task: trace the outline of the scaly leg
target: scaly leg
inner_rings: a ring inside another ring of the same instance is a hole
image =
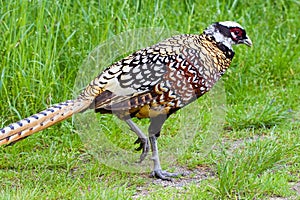
[[[135,132],[138,137],[134,144],[136,144],[140,143],[140,147],[139,147],[135,150],[142,150],[142,154],[140,156],[140,162],[142,162],[146,157],[149,151],[149,144],[148,139],[135,123],[130,119],[126,119],[125,121],[129,126],[132,131]]]
[[[165,180],[169,180],[170,182],[171,178],[169,177],[175,177],[181,174],[176,173],[170,173],[166,171],[163,171],[161,168],[158,151],[157,142],[157,138],[159,137],[161,129],[163,124],[167,118],[167,116],[162,115],[151,119],[151,123],[149,127],[149,138],[151,146],[152,154],[152,159],[154,163],[154,167],[152,173],[150,174],[154,177],[161,178],[159,179]]]

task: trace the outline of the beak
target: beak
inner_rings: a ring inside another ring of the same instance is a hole
[[[242,43],[245,44],[250,47],[252,46],[252,42],[250,38],[248,37],[245,38],[247,39],[242,40]]]

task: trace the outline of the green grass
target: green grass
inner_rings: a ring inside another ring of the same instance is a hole
[[[96,150],[90,148],[84,143],[72,121],[68,120],[6,148],[0,147],[0,199],[171,199],[267,199],[274,197],[285,199],[299,199],[300,194],[291,188],[300,182],[300,109],[299,105],[300,69],[300,1],[242,1],[169,1],[163,0],[151,1],[92,1],[86,2],[66,0],[62,1],[0,1],[0,123],[1,127],[39,111],[52,104],[73,98],[74,85],[78,71],[83,68],[82,64],[90,52],[101,43],[123,32],[140,28],[158,27],[182,33],[198,33],[215,21],[235,20],[243,25],[254,44],[252,49],[243,46],[235,47],[236,54],[230,69],[223,78],[226,97],[226,104],[222,109],[225,126],[218,128],[217,140],[212,150],[204,153],[203,143],[210,132],[210,122],[215,119],[211,106],[209,95],[199,100],[200,108],[198,113],[190,112],[188,107],[171,118],[166,124],[159,142],[161,153],[173,151],[175,147],[167,145],[174,144],[180,132],[194,131],[188,127],[184,128],[184,123],[197,127],[192,143],[186,144],[185,151],[174,154],[175,161],[162,163],[164,168],[174,170],[179,167],[191,170],[208,168],[211,173],[207,178],[198,180],[193,179],[193,173],[174,182],[177,183],[181,180],[193,180],[182,185],[164,187],[163,184],[147,177],[147,171],[141,174],[121,171],[102,164],[94,154]],[[138,157],[133,144],[135,137],[129,130],[124,132],[122,127],[111,116],[98,116],[97,121],[102,135]],[[186,114],[193,113],[185,123]]]

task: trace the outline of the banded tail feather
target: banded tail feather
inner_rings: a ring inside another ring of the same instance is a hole
[[[5,144],[9,144],[17,141],[23,138],[33,134],[57,123],[72,116],[74,114],[82,111],[86,109],[90,106],[90,102],[85,100],[79,99],[69,100],[54,105],[38,113],[26,118],[19,121],[11,124],[1,129],[0,130],[0,146]]]

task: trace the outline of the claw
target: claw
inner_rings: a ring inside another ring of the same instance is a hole
[[[140,156],[140,162],[139,160],[140,164],[146,157],[147,156],[150,149],[150,148],[149,144],[148,139],[143,138],[139,138],[133,143],[136,144],[140,143],[140,146],[138,148],[134,149],[138,151],[142,150],[142,152]]]
[[[134,149],[137,151],[139,151],[143,149],[143,147],[142,143],[141,138],[139,138],[133,143],[135,144],[139,144],[141,145],[137,148]]]

